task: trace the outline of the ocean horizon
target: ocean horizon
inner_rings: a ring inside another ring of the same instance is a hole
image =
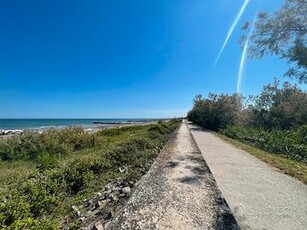
[[[70,126],[80,126],[84,128],[95,128],[104,126],[103,122],[104,123],[112,123],[143,122],[147,121],[160,120],[159,118],[95,118],[81,118],[83,119],[77,118],[53,118],[55,119],[47,118],[37,119],[25,118],[20,119],[0,119],[0,129],[9,130],[26,130],[24,129],[31,130],[41,129],[58,128],[62,128]],[[102,124],[94,124],[94,122],[100,123]]]

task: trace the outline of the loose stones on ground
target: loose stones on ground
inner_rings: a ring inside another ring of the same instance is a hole
[[[135,181],[131,181],[125,182],[120,177],[117,181],[107,184],[104,189],[96,194],[96,197],[84,200],[82,204],[78,206],[72,206],[72,208],[75,212],[78,217],[87,227],[83,228],[85,230],[96,230],[94,229],[100,230],[104,229],[103,226],[107,221],[111,219],[116,211],[120,209],[128,198],[131,193],[132,189],[135,185]],[[97,223],[97,219],[99,220]]]

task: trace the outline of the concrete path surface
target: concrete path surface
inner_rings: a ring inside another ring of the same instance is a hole
[[[248,229],[291,230],[307,229],[307,186],[293,178],[284,174],[262,162],[244,151],[234,147],[215,136],[212,133],[204,131],[193,125],[189,124],[191,130],[196,142],[204,157],[221,191],[232,211],[241,229]]]
[[[105,226],[105,229],[173,229],[178,230],[207,229],[220,229],[230,230],[239,228],[230,210],[217,187],[216,183],[213,177],[193,139],[189,129],[184,122],[178,129],[162,151],[149,171],[143,178],[126,205],[115,217],[112,221]]]

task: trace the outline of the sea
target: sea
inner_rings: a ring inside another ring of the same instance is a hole
[[[139,118],[127,119],[122,118],[118,119],[0,119],[0,129],[7,130],[40,130],[54,128],[62,128],[70,126],[80,126],[84,128],[97,128],[109,125],[110,124],[130,123],[147,122],[156,120],[158,119],[147,119]]]

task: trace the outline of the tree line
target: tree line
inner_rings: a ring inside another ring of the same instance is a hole
[[[295,85],[286,82],[282,84],[277,79],[275,82],[264,86],[260,94],[256,96],[243,97],[242,95],[236,93],[231,95],[227,94],[216,94],[210,93],[205,99],[201,95],[197,95],[194,100],[193,108],[188,113],[187,118],[195,123],[207,129],[214,130],[219,130],[224,129],[231,125],[240,125],[257,127],[261,127],[269,130],[274,129],[288,130],[292,128],[298,127],[303,125],[307,125],[307,93]]]
[[[307,92],[294,85],[287,83],[281,84],[276,80],[274,83],[266,85],[260,94],[255,96],[244,97],[238,94],[210,94],[205,99],[200,95],[195,96],[193,108],[189,111],[187,116],[189,120],[207,129],[218,131],[230,138],[236,139],[246,144],[257,147],[270,153],[274,153],[293,160],[307,163]]]

